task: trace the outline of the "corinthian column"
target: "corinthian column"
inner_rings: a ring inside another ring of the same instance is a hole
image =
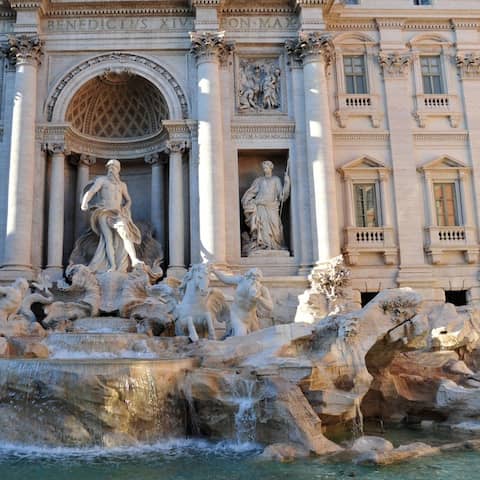
[[[96,158],[93,156],[81,154],[77,166],[76,198],[75,217],[76,220],[75,225],[75,238],[78,239],[79,237],[88,226],[88,215],[80,209],[81,200],[83,195],[83,192],[89,181],[90,167],[96,163]]]
[[[151,165],[151,223],[155,231],[157,241],[161,244],[163,248],[165,247],[164,238],[164,229],[163,225],[164,217],[164,205],[163,182],[163,165],[161,164],[160,157],[158,153],[146,155],[144,159],[147,164]]]
[[[25,275],[32,269],[31,260],[33,205],[34,179],[35,169],[35,122],[37,79],[37,68],[39,64],[41,55],[41,43],[37,36],[18,35],[9,37],[10,53],[16,62],[16,69],[14,103],[13,107],[9,180],[7,225],[3,268],[12,272],[12,276],[19,274]]]
[[[308,164],[312,167],[314,213],[313,226],[315,242],[314,249],[314,259],[319,263],[323,263],[340,253],[337,211],[336,204],[336,177],[334,164],[330,112],[327,91],[326,66],[330,63],[333,50],[329,37],[316,32],[310,33],[300,32],[299,41],[288,46],[291,53],[303,62],[303,71],[304,85],[306,141]]]
[[[185,247],[184,238],[185,233],[184,224],[184,205],[182,156],[186,149],[186,141],[181,141],[171,140],[167,142],[167,147],[170,153],[169,164],[169,260],[168,275],[181,278],[185,272],[184,247]]]
[[[65,171],[64,170],[65,158],[64,144],[55,144],[48,147],[51,154],[51,173],[48,222],[48,244],[47,267],[51,278],[57,277],[61,278],[63,271],[63,248],[64,226],[64,183]]]
[[[191,33],[192,46],[191,51],[197,61],[197,100],[199,163],[199,205],[200,257],[205,261],[212,261],[218,263],[225,263],[225,215],[224,192],[224,160],[222,140],[221,92],[219,74],[219,62],[227,56],[230,50],[224,41],[223,33],[205,33]]]

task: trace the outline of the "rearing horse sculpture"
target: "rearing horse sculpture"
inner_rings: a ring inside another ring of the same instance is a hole
[[[213,317],[222,316],[228,314],[228,307],[222,293],[218,290],[209,288],[209,272],[207,264],[194,264],[185,275],[179,289],[182,295],[182,299],[175,309],[175,331],[176,335],[188,335],[193,342],[197,342],[200,336],[204,337],[208,335],[209,339],[216,340]]]

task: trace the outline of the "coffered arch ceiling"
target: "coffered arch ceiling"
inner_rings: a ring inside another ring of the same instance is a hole
[[[108,72],[91,79],[81,86],[70,102],[66,114],[66,119],[78,133],[92,137],[115,140],[126,139],[138,139],[151,136],[162,131],[162,121],[169,118],[168,107],[164,98],[158,89],[144,77],[127,72]]]

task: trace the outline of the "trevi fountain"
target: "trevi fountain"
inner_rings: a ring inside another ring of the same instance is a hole
[[[427,478],[445,463],[460,462],[466,469],[480,446],[480,394],[480,310],[471,307],[457,308],[450,304],[430,305],[410,287],[380,291],[363,309],[353,300],[349,286],[350,272],[340,256],[310,274],[310,287],[300,297],[296,315],[282,324],[272,317],[272,298],[259,268],[254,267],[241,274],[223,271],[220,266],[205,263],[193,264],[181,280],[162,276],[162,248],[147,230],[141,231],[132,220],[129,190],[120,177],[121,163],[113,158],[106,163],[107,172],[85,185],[80,208],[90,212],[90,228],[78,238],[64,277],[53,281],[44,271],[33,282],[21,277],[0,289],[0,443],[2,478],[187,478],[195,465],[195,478],[284,478],[328,478],[358,475],[362,478]],[[289,180],[271,176],[271,162],[264,164],[264,175],[255,180],[241,202],[251,218],[250,249],[282,249],[283,234],[279,214],[280,203],[288,194]]]

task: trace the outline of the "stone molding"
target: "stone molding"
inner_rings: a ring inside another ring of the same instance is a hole
[[[456,57],[456,64],[459,70],[460,76],[464,79],[473,78],[477,79],[480,78],[480,52],[459,52]]]
[[[303,63],[311,61],[323,61],[327,66],[333,61],[334,55],[334,48],[331,35],[318,32],[308,32],[300,31],[298,41],[287,41],[285,47],[291,58],[295,61],[303,61]]]
[[[214,60],[215,61],[225,62],[228,57],[233,50],[233,45],[225,42],[225,34],[224,30],[219,32],[191,32],[190,36],[192,44],[190,51],[197,60],[197,62]]]
[[[355,132],[350,133],[333,133],[333,137],[335,144],[348,145],[387,145],[389,141],[390,137],[389,132],[379,132],[371,133]]]
[[[11,8],[17,10],[26,10],[39,9],[43,10],[44,8],[44,1],[42,0],[11,0],[10,3]]]
[[[398,52],[385,52],[381,51],[378,57],[379,63],[382,68],[383,73],[384,77],[391,78],[404,78],[408,74],[408,70],[410,66],[412,61],[412,57],[410,54]]]
[[[445,145],[460,146],[464,146],[468,140],[469,132],[459,133],[441,132],[443,133],[416,133],[413,135],[414,141],[417,145],[423,145],[431,147],[432,145],[436,145],[440,144]]]
[[[16,64],[16,65],[27,64],[36,66],[41,64],[41,58],[43,54],[43,41],[41,41],[37,35],[31,35],[21,34],[19,35],[9,35],[8,39],[9,47],[9,54],[11,58]]]
[[[295,135],[295,123],[283,124],[276,123],[268,124],[261,124],[259,125],[251,123],[253,124],[231,124],[231,134],[233,139],[237,140],[260,139],[292,139]]]
[[[112,61],[127,62],[133,62],[145,66],[159,74],[170,84],[174,91],[180,104],[183,118],[189,118],[187,98],[180,85],[169,71],[164,67],[152,60],[138,55],[126,53],[111,53],[94,57],[87,60],[78,65],[65,75],[57,85],[47,105],[47,120],[51,122],[54,110],[58,99],[62,92],[71,81],[80,73],[96,65],[105,63],[107,68]]]
[[[183,140],[185,141],[189,140],[192,135],[192,131],[188,122],[181,122],[173,120],[165,120],[161,123],[168,134],[170,140]]]

